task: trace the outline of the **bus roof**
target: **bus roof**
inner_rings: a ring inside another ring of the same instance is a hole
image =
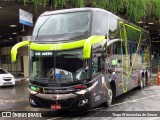
[[[104,12],[112,15],[118,19],[119,19],[137,28],[142,30],[147,33],[150,33],[148,31],[138,26],[133,23],[132,23],[129,21],[119,17],[119,16],[116,15],[111,12],[108,11],[100,8],[96,8],[86,7],[84,8],[74,8],[66,9],[51,11],[47,11],[41,14],[40,16],[50,15],[55,14],[60,14],[72,12],[76,12],[87,11],[97,12],[98,11]]]
[[[66,9],[51,11],[47,11],[42,14],[41,15],[41,16],[46,15],[58,14],[65,13],[73,12],[86,11],[91,11],[96,12],[97,11],[101,11],[112,14],[112,13],[103,9],[99,8],[91,8],[88,7],[84,8],[76,8]]]

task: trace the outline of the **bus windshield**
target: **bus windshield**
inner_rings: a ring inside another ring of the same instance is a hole
[[[38,82],[47,83],[64,83],[71,82],[79,80],[81,80],[89,78],[89,60],[85,59],[84,61],[82,54],[82,50],[84,49],[73,49],[75,50],[61,51],[50,51],[46,52],[38,51],[31,51],[30,53],[31,55],[30,60],[31,58],[30,73],[31,71],[30,76],[31,80],[34,80]]]
[[[83,12],[74,12],[70,13],[56,14],[44,16],[40,16],[37,21],[33,32],[32,38],[33,40],[37,40],[54,41],[65,40],[73,38],[85,36],[89,36],[91,32],[91,18],[92,12],[90,11],[87,11]]]

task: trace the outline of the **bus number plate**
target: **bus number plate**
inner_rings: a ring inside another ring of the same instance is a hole
[[[61,109],[61,105],[59,105],[51,104],[51,109]]]

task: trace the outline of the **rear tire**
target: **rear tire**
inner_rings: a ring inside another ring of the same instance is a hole
[[[147,86],[148,78],[148,74],[146,73],[145,78],[146,84]]]
[[[112,103],[115,102],[116,92],[116,88],[115,84],[113,85],[111,85],[112,95]]]
[[[142,90],[144,86],[142,85],[144,85],[143,82],[143,77],[141,75],[140,84],[138,88],[140,90]]]
[[[106,107],[110,107],[112,103],[113,93],[112,95],[112,90],[110,89],[108,89],[108,93],[106,97]]]
[[[141,78],[143,79],[143,89],[146,85],[146,77]]]

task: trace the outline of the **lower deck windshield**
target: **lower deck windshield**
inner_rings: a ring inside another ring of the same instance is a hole
[[[31,80],[34,80],[38,82],[45,83],[62,83],[71,82],[79,80],[86,79],[89,77],[89,60],[84,60],[83,57],[82,50],[84,49],[73,49],[75,50],[59,51],[36,51],[32,51],[30,52],[31,58],[30,56],[31,61],[30,70],[30,76]]]

